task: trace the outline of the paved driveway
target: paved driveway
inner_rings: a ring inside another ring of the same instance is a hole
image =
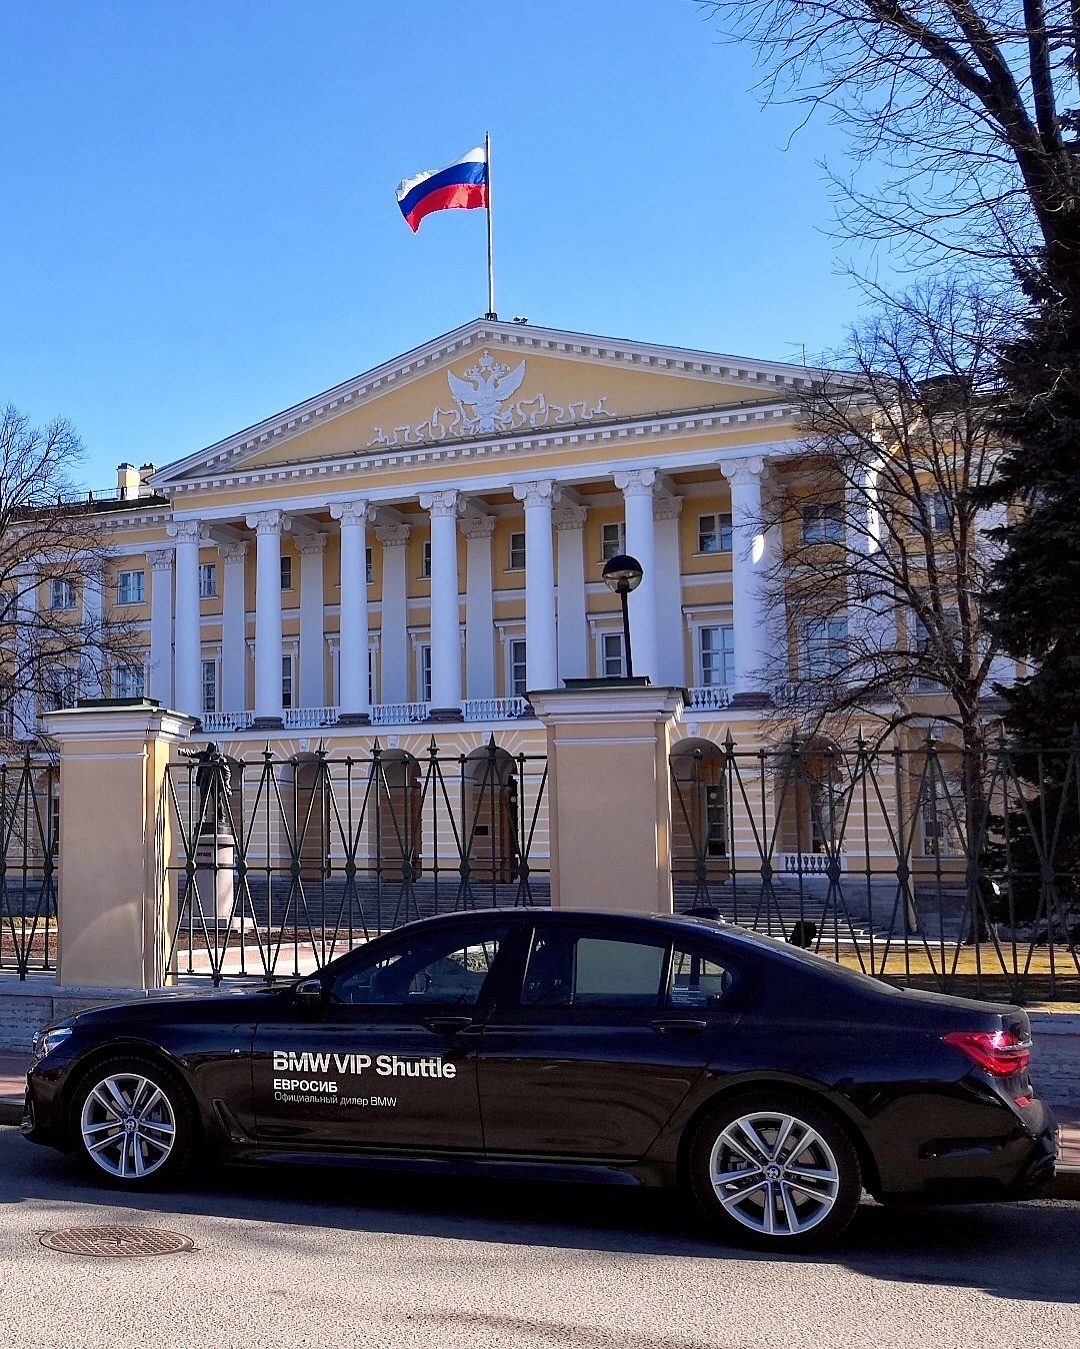
[[[671,1196],[632,1191],[447,1180],[428,1182],[329,1170],[215,1171],[189,1192],[124,1199],[87,1183],[65,1159],[29,1145],[10,1128],[0,1129],[0,1345],[57,1349],[188,1349],[373,1346],[607,1349],[685,1349],[689,1346],[875,1347],[1015,1349],[1020,1345],[1074,1349],[1080,1342],[1080,1203],[1062,1202],[896,1213],[865,1205],[843,1246],[824,1256],[776,1260],[712,1245]],[[53,1253],[38,1244],[42,1230],[111,1223],[137,1224],[189,1234],[197,1245],[191,1254],[149,1259],[96,1259]]]

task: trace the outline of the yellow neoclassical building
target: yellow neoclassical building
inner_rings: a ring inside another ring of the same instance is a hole
[[[104,601],[141,633],[144,665],[114,673],[114,696],[146,695],[199,718],[220,739],[251,731],[287,738],[406,730],[420,723],[485,728],[527,715],[526,694],[573,678],[622,675],[626,665],[620,605],[600,577],[606,559],[627,551],[643,564],[643,581],[629,601],[634,673],[689,690],[688,721],[755,722],[760,698],[754,675],[765,665],[761,551],[751,537],[770,460],[789,452],[798,427],[793,395],[811,376],[799,367],[479,319],[162,469],[120,467],[119,501],[107,514],[114,561]]]

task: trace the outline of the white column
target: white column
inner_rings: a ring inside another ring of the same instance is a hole
[[[613,480],[624,496],[626,551],[641,564],[643,575],[638,587],[629,597],[629,612],[634,672],[635,676],[646,676],[656,683],[658,678],[657,591],[655,531],[653,511],[653,500],[656,472],[652,468],[615,473]]]
[[[658,651],[658,682],[664,685],[682,688],[697,681],[687,677],[682,609],[682,589],[679,538],[679,520],[683,503],[681,498],[666,494],[658,494],[654,499],[653,509],[655,526],[656,612]]]
[[[409,693],[407,587],[408,544],[411,526],[397,524],[376,529],[375,535],[383,547],[381,618],[381,700],[386,703],[407,702]]]
[[[15,578],[18,588],[16,604],[16,688],[12,708],[13,732],[15,739],[28,740],[38,735],[38,709],[36,687],[41,670],[34,656],[36,644],[33,639],[39,599],[40,575],[36,569],[16,568]]]
[[[466,591],[465,610],[466,674],[465,696],[472,699],[493,698],[496,692],[495,671],[492,541],[496,521],[493,516],[480,515],[461,518],[459,523],[466,540]]]
[[[331,516],[340,522],[339,637],[339,720],[344,724],[365,724],[371,721],[368,674],[369,612],[366,566],[366,530],[371,510],[365,500],[335,503],[330,509]]]
[[[1005,526],[1007,522],[1007,507],[1001,503],[978,513],[977,522],[976,550],[980,566],[986,570],[1000,558],[1004,550],[1003,542],[987,537],[986,532]],[[1000,651],[991,661],[987,679],[983,685],[982,698],[996,697],[995,683],[1009,688],[1016,682],[1020,669],[1015,659]]]
[[[279,509],[251,513],[246,517],[248,527],[257,531],[256,569],[255,698],[255,725],[269,728],[281,724],[282,651],[281,574],[281,534],[289,525],[289,517]]]
[[[721,461],[720,470],[730,483],[732,514],[732,572],[735,681],[737,695],[751,696],[760,695],[764,688],[770,652],[766,621],[764,580],[768,557],[762,518],[762,478],[765,462],[760,456]]]
[[[584,526],[587,515],[586,507],[564,501],[553,511],[552,518],[557,534],[557,622],[558,680],[588,677],[588,641],[586,621]]]
[[[874,653],[896,649],[896,632],[893,605],[887,592],[891,587],[886,576],[879,572],[875,564],[881,549],[881,524],[876,471],[858,469],[856,480],[847,484],[845,490],[845,549],[848,556],[847,605],[847,629],[853,645],[853,656],[863,656],[865,677],[873,676],[876,665]]]
[[[163,708],[171,708],[173,701],[173,578],[174,550],[170,548],[147,550],[146,560],[151,570],[150,581],[150,664],[148,686],[148,695],[158,701]]]
[[[220,545],[218,550],[223,562],[221,711],[244,711],[248,709],[247,670],[248,663],[246,601],[246,558],[250,548],[247,542],[241,541]]]
[[[296,545],[300,558],[299,659],[299,706],[307,709],[326,706],[324,604],[324,557],[327,540],[327,534],[316,532],[296,538]]]
[[[175,541],[176,596],[175,601],[174,669],[175,673],[174,695],[178,711],[197,717],[200,713],[201,647],[199,586],[199,554],[201,527],[199,521],[181,521],[168,525],[167,532]]]
[[[515,485],[513,489],[515,498],[524,503],[526,556],[526,584],[525,607],[526,633],[526,686],[529,691],[557,688],[558,677],[552,508],[558,497],[558,487],[550,479]]]
[[[460,627],[456,521],[461,507],[458,490],[449,489],[420,495],[420,506],[429,512],[431,524],[431,712],[435,719],[455,719],[459,717],[462,692]]]
[[[79,691],[81,697],[92,698],[107,696],[112,692],[104,686],[103,653],[101,638],[104,616],[104,562],[99,559],[87,559],[83,582],[83,614],[84,646],[82,659]]]

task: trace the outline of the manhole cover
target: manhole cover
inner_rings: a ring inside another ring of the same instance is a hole
[[[194,1249],[194,1240],[181,1234],[134,1226],[98,1226],[67,1229],[42,1233],[41,1244],[52,1250],[86,1256],[136,1257],[174,1254]]]

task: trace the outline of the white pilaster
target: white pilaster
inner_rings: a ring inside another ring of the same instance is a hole
[[[255,695],[255,723],[281,723],[282,657],[281,564],[281,534],[289,525],[289,517],[279,509],[251,513],[246,517],[248,527],[257,531],[256,570]]]
[[[420,494],[420,506],[429,512],[431,524],[431,707],[433,713],[448,715],[456,708],[459,715],[462,693],[459,594],[456,521],[462,505],[456,488]]]
[[[315,532],[296,538],[296,545],[300,558],[299,655],[299,706],[307,708],[326,706],[324,603],[324,557],[327,541],[327,534]]]
[[[104,616],[104,564],[101,559],[96,558],[87,560],[83,581],[83,611],[84,647],[81,665],[80,696],[88,698],[96,698],[109,695],[112,691],[104,687],[103,654],[101,639]]]
[[[460,528],[466,539],[466,590],[465,613],[466,669],[465,695],[469,698],[492,698],[496,695],[495,667],[492,538],[496,522],[493,516],[480,515],[461,518]]]
[[[408,543],[411,530],[409,525],[397,524],[376,529],[375,534],[383,548],[381,628],[381,701],[389,703],[407,702],[409,697],[409,659],[407,603],[407,579]]]
[[[653,504],[656,551],[656,614],[658,649],[658,680],[660,684],[682,688],[697,681],[687,676],[682,615],[682,593],[679,536],[679,521],[683,499],[669,494],[657,494]]]
[[[150,665],[148,683],[148,695],[158,701],[163,708],[170,708],[174,700],[173,687],[173,577],[174,551],[171,547],[146,551],[146,560],[151,570],[150,578]]]
[[[559,680],[588,677],[588,642],[586,620],[584,529],[587,513],[586,507],[563,501],[553,510],[552,518],[557,534],[557,635]]]
[[[865,672],[868,677],[875,671],[875,653],[896,649],[897,640],[894,611],[888,593],[888,581],[877,569],[881,545],[881,511],[875,471],[858,469],[854,480],[845,487],[845,549],[848,557],[847,604],[847,627],[855,656],[866,655]]]
[[[730,483],[732,511],[732,572],[735,681],[737,694],[754,694],[763,692],[770,653],[766,622],[764,585],[768,551],[762,518],[762,479],[764,460],[760,457],[745,457],[721,461],[720,470]]]
[[[515,485],[513,489],[515,498],[524,503],[526,547],[526,584],[525,607],[526,637],[526,686],[529,691],[557,688],[558,674],[552,509],[559,496],[557,485],[550,479]]]
[[[614,482],[624,495],[626,546],[628,554],[636,558],[642,567],[642,580],[628,601],[634,672],[635,676],[647,676],[656,683],[659,677],[658,656],[656,547],[653,500],[656,472],[652,468],[615,473]]]
[[[368,588],[366,570],[366,530],[371,511],[365,500],[335,503],[330,509],[331,516],[340,522],[339,704],[340,714],[348,722],[362,723],[370,719],[368,670],[369,622]],[[386,620],[386,607],[384,603],[384,624]]]
[[[241,541],[220,545],[218,550],[223,562],[222,641],[221,694],[223,711],[242,711],[248,708],[247,675],[248,660],[246,606],[246,558],[250,548],[248,542]]]
[[[199,554],[201,527],[199,522],[187,520],[168,525],[167,532],[175,541],[175,583],[174,696],[178,711],[196,717],[200,715],[201,642],[199,588]]]

